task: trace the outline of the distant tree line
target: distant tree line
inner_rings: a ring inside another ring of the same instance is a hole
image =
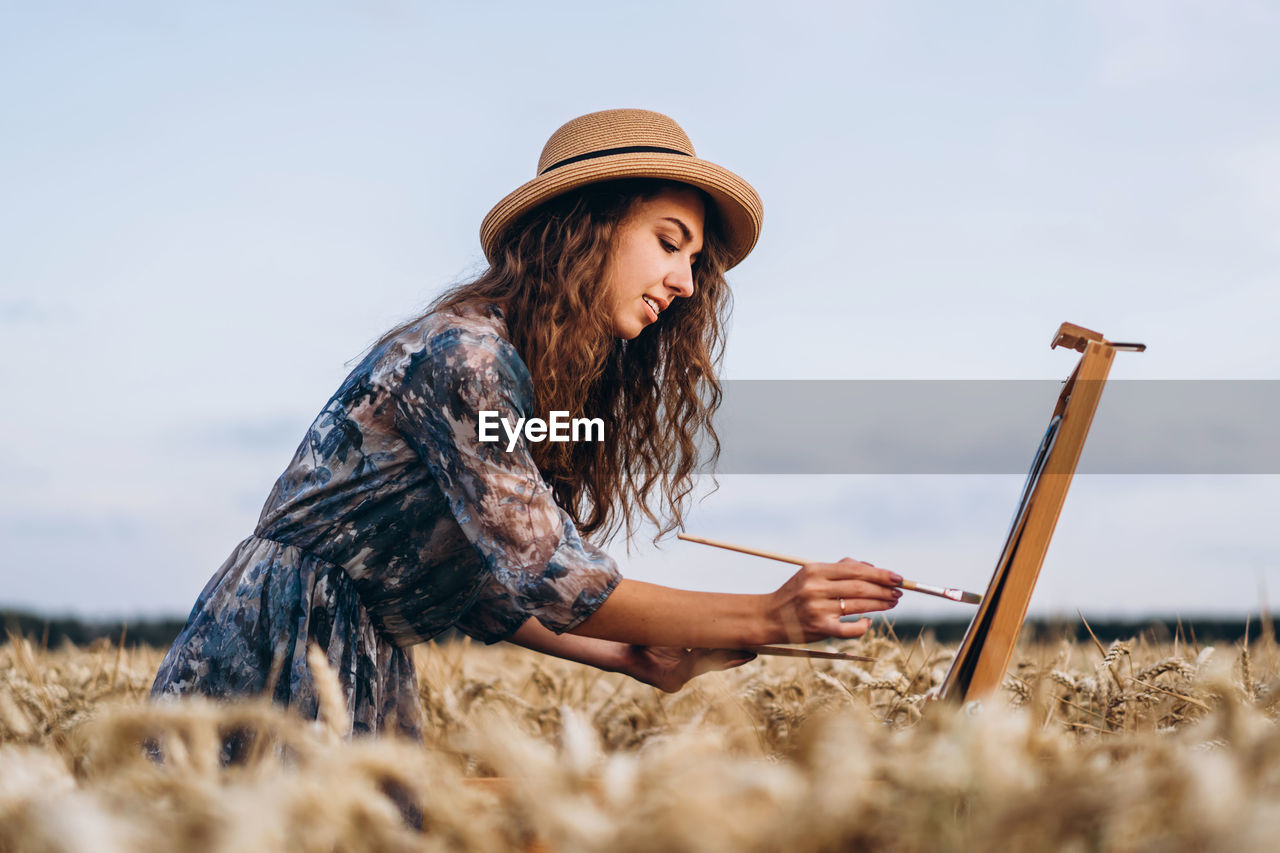
[[[1095,638],[1106,645],[1116,640],[1144,638],[1154,642],[1171,642],[1176,639],[1199,646],[1243,641],[1247,637],[1251,641],[1264,636],[1275,639],[1275,620],[1270,618],[1265,621],[1256,616],[1224,617],[1208,616],[1176,617],[1157,616],[1133,619],[1089,618],[1087,623],[1078,617],[1073,619],[1033,617],[1025,621],[1021,639],[1045,642],[1064,640],[1089,643]],[[949,644],[960,643],[969,623],[967,619],[942,622],[923,622],[912,620],[898,620],[893,623],[893,631],[902,639],[913,639],[923,633],[931,632],[938,642]]]
[[[1249,639],[1275,635],[1274,620],[1254,617],[1157,617],[1144,619],[1090,619],[1087,627],[1082,620],[1032,618],[1025,623],[1023,638],[1043,641],[1068,640],[1091,641],[1089,630],[1103,643],[1142,636],[1157,642],[1168,642],[1177,637],[1196,645],[1242,641],[1248,632]],[[104,638],[115,644],[123,640],[130,647],[141,645],[164,647],[170,645],[185,623],[184,619],[88,620],[71,617],[49,617],[19,610],[0,610],[0,622],[5,628],[0,644],[14,634],[44,647],[55,648],[67,642],[77,645],[87,645]],[[889,624],[893,633],[902,641],[912,641],[922,634],[931,636],[939,643],[952,644],[960,642],[968,625],[968,620],[948,620],[928,621],[895,619]],[[459,634],[448,632],[437,639],[441,641],[459,638]],[[877,630],[883,630],[884,623],[876,620]]]
[[[67,642],[77,645],[88,645],[97,640],[106,639],[115,644],[120,642],[122,635],[127,646],[155,646],[164,647],[170,645],[185,623],[185,619],[95,620],[88,620],[72,617],[48,617],[24,611],[0,610],[0,623],[5,628],[0,642],[6,642],[11,635],[21,636],[42,647],[56,648]]]

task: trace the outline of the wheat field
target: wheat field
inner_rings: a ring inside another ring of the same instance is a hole
[[[490,850],[641,851],[694,850],[1271,850],[1280,842],[1280,653],[1270,635],[1231,647],[1131,642],[1036,644],[1020,648],[1002,691],[979,706],[959,709],[926,700],[955,651],[924,639],[906,644],[879,632],[844,648],[879,658],[875,663],[762,658],[737,670],[703,676],[677,694],[665,694],[627,679],[508,647],[452,643],[415,649],[427,726],[423,744],[391,739],[346,739],[342,697],[325,692],[320,721],[305,722],[262,703],[150,705],[145,698],[163,650],[99,644],[43,651],[21,637],[0,646],[0,851]],[[228,759],[223,745],[231,734],[247,746]]]

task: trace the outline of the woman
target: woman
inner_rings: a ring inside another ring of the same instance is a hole
[[[613,110],[575,118],[550,137],[535,178],[503,199],[483,221],[480,238],[491,267],[475,281],[444,294],[426,314],[386,334],[368,353],[321,412],[268,499],[256,529],[210,580],[159,671],[152,694],[268,695],[313,717],[318,704],[306,657],[309,645],[320,645],[346,691],[353,731],[420,735],[420,711],[409,647],[452,626],[489,643],[501,640],[632,676],[668,691],[699,673],[745,663],[750,645],[863,635],[869,621],[841,622],[840,615],[890,609],[900,595],[898,576],[857,561],[808,565],[770,596],[696,593],[622,579],[613,560],[583,537],[626,531],[645,518],[665,533],[679,526],[697,465],[699,432],[717,446],[710,418],[721,396],[716,376],[728,295],[723,273],[743,259],[758,239],[762,210],[755,190],[731,172],[696,157],[687,136],[670,118],[642,110]],[[557,411],[604,422],[603,440],[540,441],[509,426]],[[481,440],[503,421],[498,441]]]

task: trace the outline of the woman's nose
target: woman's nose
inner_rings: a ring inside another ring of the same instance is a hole
[[[665,281],[666,286],[679,296],[687,298],[693,295],[694,291],[693,275],[691,266],[683,262],[669,273]]]

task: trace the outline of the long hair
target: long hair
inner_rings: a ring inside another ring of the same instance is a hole
[[[534,383],[536,415],[545,419],[551,411],[568,411],[572,417],[601,418],[605,424],[605,441],[531,442],[531,455],[561,507],[567,511],[583,533],[606,539],[621,530],[629,540],[643,518],[658,527],[655,540],[681,525],[699,467],[718,458],[720,444],[711,420],[723,397],[717,373],[731,299],[724,276],[724,255],[714,202],[703,194],[706,216],[702,249],[693,271],[694,295],[674,300],[658,320],[630,341],[616,339],[611,329],[606,269],[617,231],[638,201],[651,199],[667,188],[688,189],[687,185],[649,179],[630,179],[591,185],[537,207],[505,232],[491,259],[491,266],[475,280],[451,288],[430,304],[428,313],[496,303],[503,310],[513,346],[525,361]]]

